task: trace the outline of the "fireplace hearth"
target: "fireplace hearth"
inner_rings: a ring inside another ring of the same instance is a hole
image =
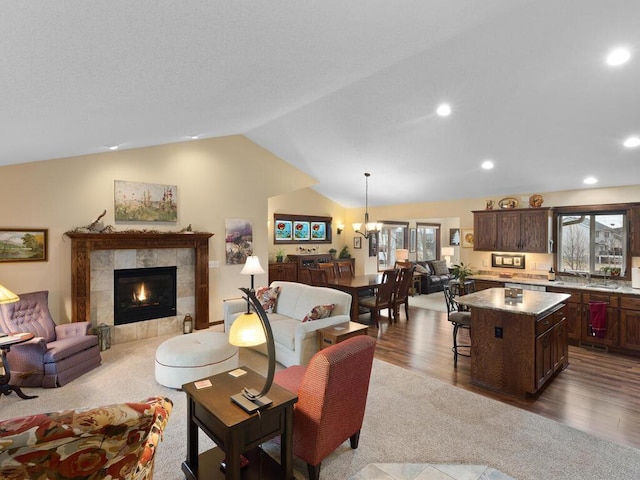
[[[114,270],[114,325],[120,325],[159,318],[176,316],[176,266],[168,267],[142,268]]]

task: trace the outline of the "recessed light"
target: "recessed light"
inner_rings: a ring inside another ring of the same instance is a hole
[[[636,136],[631,136],[624,140],[623,145],[627,148],[635,148],[639,146],[640,146],[640,137]]]
[[[187,138],[194,140],[199,138],[199,135],[188,135]]]
[[[439,116],[445,117],[450,115],[451,113],[451,108],[449,104],[443,103],[438,106],[436,111]]]
[[[611,51],[607,56],[606,61],[608,65],[613,66],[617,66],[621,65],[625,63],[630,59],[631,55],[628,49],[620,47],[622,48],[617,48]]]
[[[119,145],[109,145],[106,147],[110,150],[117,150],[119,147]]]
[[[596,183],[599,181],[594,177],[588,177],[583,180],[583,183],[591,185]]]
[[[485,160],[481,165],[482,168],[488,170],[492,169],[494,168],[494,164],[492,160]]]

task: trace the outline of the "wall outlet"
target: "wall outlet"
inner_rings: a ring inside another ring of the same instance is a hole
[[[213,261],[209,261],[208,265],[210,269],[211,268],[218,268],[219,266],[219,261],[215,260],[211,260]]]
[[[483,259],[482,262],[483,267],[488,267],[489,265],[489,263],[487,259]]]
[[[495,338],[503,338],[503,327],[500,327],[496,326],[495,329]]]

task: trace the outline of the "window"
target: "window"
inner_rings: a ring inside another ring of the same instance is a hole
[[[408,249],[408,222],[399,222],[383,221],[383,226],[379,234],[378,257],[378,270],[380,271],[394,267],[395,263],[395,249]]]
[[[627,212],[623,211],[584,211],[567,212],[558,214],[558,241],[557,264],[559,271],[580,272],[588,272],[592,274],[602,274],[605,268],[617,267],[621,269],[621,276],[625,275],[627,263]]]
[[[417,223],[417,234],[416,257],[416,261],[426,261],[439,259],[440,247],[440,224]]]

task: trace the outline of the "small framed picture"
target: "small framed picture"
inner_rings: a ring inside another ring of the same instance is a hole
[[[459,246],[460,244],[460,229],[458,228],[454,228],[449,230],[449,244],[452,246]]]
[[[358,237],[354,237],[353,241],[353,245],[354,249],[361,249],[361,240],[362,240],[360,236],[356,236]]]
[[[461,235],[461,240],[463,249],[464,248],[473,248],[474,244],[474,231],[471,229],[463,229]]]

